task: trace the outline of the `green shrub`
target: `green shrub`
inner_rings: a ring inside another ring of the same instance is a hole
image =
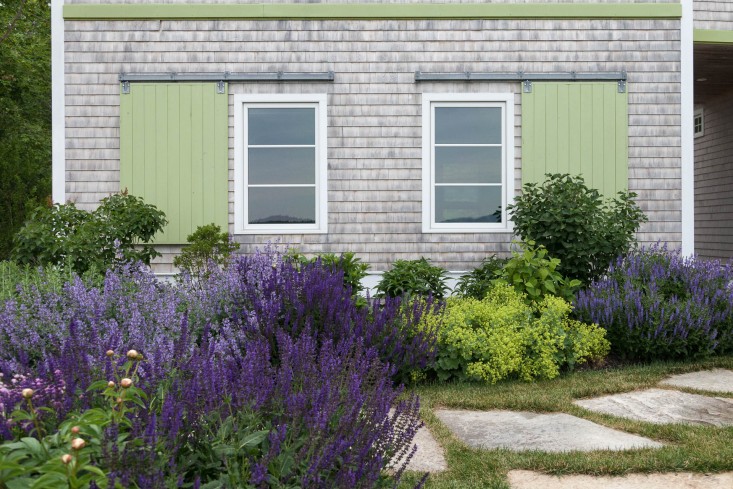
[[[502,280],[514,287],[519,294],[525,294],[528,299],[534,302],[538,302],[548,295],[558,296],[572,303],[574,292],[582,284],[576,279],[566,279],[558,270],[562,261],[556,258],[549,257],[547,249],[541,245],[536,246],[534,240],[527,243],[519,243],[522,252],[512,251],[512,256],[496,274]]]
[[[634,241],[634,234],[646,217],[632,199],[637,195],[633,193],[619,192],[617,198],[605,201],[596,189],[588,189],[582,177],[565,174],[548,174],[548,179],[540,185],[531,183],[524,185],[522,193],[508,209],[511,213],[515,231],[524,241],[534,241],[546,247],[550,255],[561,260],[563,274],[587,283],[603,274],[613,259],[629,251]]]
[[[361,281],[366,277],[369,265],[363,262],[352,252],[346,252],[339,255],[332,253],[319,254],[312,258],[308,258],[294,250],[290,250],[285,257],[286,260],[303,265],[313,263],[319,260],[325,268],[330,269],[334,271],[338,270],[343,272],[344,285],[350,287],[354,295],[359,294],[364,288]]]
[[[433,327],[435,322],[441,323],[438,335],[438,354],[434,369],[439,379],[479,380],[492,383],[509,378],[517,378],[527,381],[540,378],[554,378],[564,369],[572,370],[576,365],[605,356],[610,348],[604,330],[595,325],[585,324],[569,318],[572,306],[560,297],[546,296],[539,304],[529,305],[524,296],[507,284],[496,284],[482,300],[470,298],[449,298],[443,316],[429,315],[424,320],[424,326]]]
[[[397,260],[393,265],[392,269],[384,273],[382,279],[376,288],[379,297],[396,297],[406,295],[413,295],[425,297],[431,296],[441,300],[446,294],[448,290],[446,283],[446,271],[438,266],[431,265],[427,259],[422,257],[416,260]]]
[[[211,223],[197,228],[191,235],[187,236],[187,241],[189,245],[184,247],[180,255],[175,257],[173,263],[178,268],[187,272],[193,277],[200,279],[208,277],[214,268],[222,267],[227,264],[233,252],[239,249],[240,244],[230,241],[228,233],[222,231],[219,225]]]
[[[454,293],[461,297],[470,297],[476,299],[481,299],[486,295],[493,285],[493,282],[501,271],[507,260],[498,258],[494,255],[483,260],[481,265],[470,272],[461,276],[457,282]]]
[[[80,275],[94,267],[102,272],[112,266],[118,259],[144,262],[149,265],[151,258],[159,255],[151,244],[147,244],[167,223],[164,213],[153,206],[144,203],[142,199],[123,192],[103,199],[99,207],[94,212],[87,212],[76,208],[74,204],[56,204],[51,207],[38,207],[14,238],[13,259],[19,263],[37,266],[53,265],[70,268]]]

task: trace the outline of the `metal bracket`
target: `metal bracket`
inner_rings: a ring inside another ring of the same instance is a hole
[[[524,93],[532,93],[532,81],[528,79],[527,79],[523,81],[523,89]]]
[[[130,82],[128,81],[123,81],[122,84],[122,94],[130,94]]]
[[[225,81],[223,80],[221,80],[217,82],[217,94],[224,94],[225,92]]]

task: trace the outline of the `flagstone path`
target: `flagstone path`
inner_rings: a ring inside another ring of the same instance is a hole
[[[608,428],[592,422],[563,413],[540,414],[536,413],[503,411],[436,410],[435,414],[456,436],[470,446],[484,448],[504,448],[512,450],[538,450],[550,452],[566,451],[621,450],[663,447],[659,442]],[[683,423],[722,426],[733,426],[733,399],[681,392],[673,387],[687,388],[710,393],[733,393],[733,371],[720,369],[673,376],[661,382],[663,389],[652,389],[576,401],[575,404],[590,410],[651,423]],[[733,489],[733,472],[712,475],[679,473],[671,474],[633,474],[622,477],[567,476],[559,477],[528,471],[510,471],[509,480],[512,489],[526,489],[540,487],[544,489],[588,489],[602,487],[608,489]],[[407,470],[438,472],[447,468],[442,450],[425,426],[420,431],[416,440],[418,450]]]

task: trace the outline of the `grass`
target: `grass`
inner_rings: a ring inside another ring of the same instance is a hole
[[[533,470],[553,474],[621,475],[626,473],[679,472],[683,471],[711,473],[733,470],[733,427],[723,428],[683,425],[656,425],[590,412],[572,404],[572,400],[654,387],[669,375],[714,368],[733,368],[733,355],[696,362],[670,362],[580,371],[551,380],[528,383],[510,381],[494,385],[469,383],[429,384],[413,388],[421,396],[423,420],[444,451],[449,470],[439,474],[431,474],[425,487],[438,489],[449,488],[509,488],[505,474],[514,469]],[[450,432],[432,412],[439,408],[482,410],[501,409],[540,412],[563,412],[613,428],[653,439],[667,445],[660,449],[645,449],[617,452],[607,451],[556,453],[474,449],[465,445]],[[412,487],[419,479],[419,474],[408,473],[400,487]],[[720,397],[733,397],[730,393],[713,393]]]

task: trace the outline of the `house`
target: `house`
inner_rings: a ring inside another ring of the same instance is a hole
[[[172,272],[172,258],[195,226],[214,222],[229,230],[245,251],[277,238],[305,253],[353,251],[376,270],[386,270],[395,259],[424,256],[452,271],[471,269],[489,254],[507,252],[513,237],[505,207],[525,182],[539,181],[546,172],[580,173],[607,196],[629,188],[649,218],[637,236],[642,243],[665,241],[687,253],[733,256],[733,237],[726,219],[733,199],[726,187],[733,174],[727,135],[733,92],[728,89],[729,49],[733,42],[733,1],[548,1],[537,3],[521,0],[440,2],[401,0],[347,2],[343,0],[170,0],[156,5],[141,0],[53,0],[54,200],[92,209],[103,197],[124,188],[165,210],[171,224],[157,241],[164,256],[156,266],[160,273]]]

